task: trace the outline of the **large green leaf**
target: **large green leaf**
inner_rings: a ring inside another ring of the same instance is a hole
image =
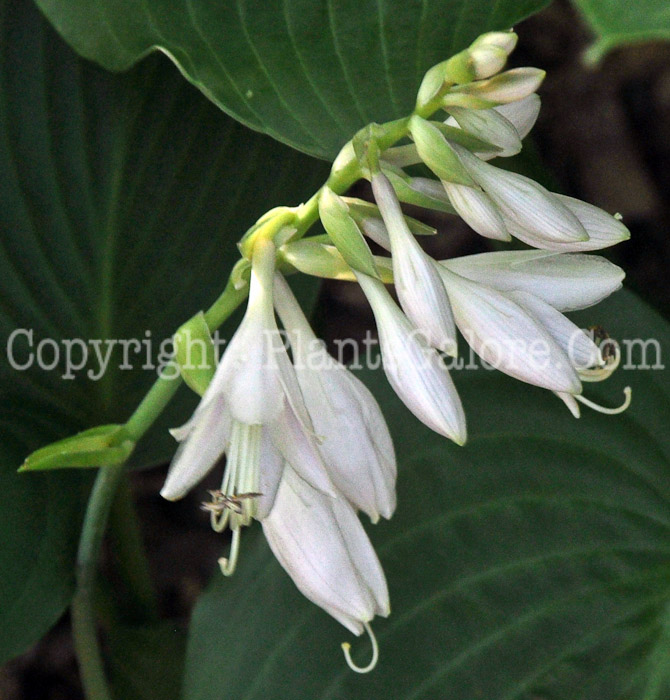
[[[88,476],[61,474],[15,474],[24,457],[36,447],[93,425],[124,421],[157,376],[155,370],[142,370],[145,358],[131,350],[132,371],[119,369],[123,355],[115,351],[109,371],[97,382],[86,377],[86,370],[98,371],[94,360],[68,380],[63,363],[50,371],[13,369],[5,352],[7,340],[16,328],[31,329],[34,345],[51,338],[63,350],[62,339],[146,339],[149,333],[157,348],[179,325],[218,296],[236,254],[235,242],[265,209],[282,203],[295,204],[311,195],[328,173],[324,164],[307,158],[228,119],[184,81],[165,58],[154,57],[126,76],[113,76],[76,57],[54,33],[29,0],[0,1],[0,340],[4,352],[0,364],[0,540],[0,661],[26,648],[60,615],[72,592],[74,552]],[[185,391],[174,411],[170,411],[135,457],[137,464],[167,460],[175,446],[165,427],[178,424],[188,414],[190,397]],[[15,362],[29,361],[28,341],[22,335],[13,346]]]
[[[37,0],[38,4],[75,50],[111,69],[125,69],[151,50],[160,49],[175,61],[184,75],[225,111],[243,123],[309,153],[331,159],[359,128],[373,121],[386,121],[410,113],[420,81],[426,69],[461,49],[485,30],[507,28],[547,4],[548,0],[308,0],[144,0]]]
[[[588,57],[593,60],[598,60],[611,49],[620,45],[659,39],[670,39],[670,4],[665,0],[637,0],[633,3],[626,0],[572,0],[596,33],[596,40],[589,50]]]
[[[399,509],[392,520],[370,529],[390,585],[393,612],[389,619],[373,622],[382,651],[378,668],[363,678],[347,669],[337,644],[351,636],[320,609],[302,598],[270,553],[260,533],[245,535],[238,571],[231,580],[217,575],[195,610],[190,633],[185,690],[186,700],[215,700],[225,688],[225,697],[298,699],[375,698],[462,700],[562,699],[567,700],[665,700],[670,692],[668,650],[670,595],[670,442],[666,431],[670,420],[670,380],[663,370],[624,370],[606,386],[590,387],[590,394],[611,405],[620,400],[623,382],[633,386],[634,404],[624,416],[610,417],[588,412],[577,422],[552,394],[481,369],[460,373],[458,382],[468,415],[471,437],[465,449],[456,447],[419,425],[392,395],[378,372],[367,376],[388,417],[399,455]],[[621,292],[600,309],[582,313],[581,322],[600,321],[618,338],[657,338],[664,351],[670,346],[668,325],[631,295]],[[353,641],[354,658],[363,665],[370,656],[370,643],[363,638]]]

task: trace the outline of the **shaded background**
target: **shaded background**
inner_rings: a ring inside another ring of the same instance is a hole
[[[667,167],[670,154],[670,44],[654,43],[616,49],[596,67],[585,66],[582,55],[592,39],[589,31],[567,2],[559,1],[517,27],[520,39],[512,64],[537,66],[546,70],[549,75],[540,91],[543,102],[540,118],[526,146],[521,167],[540,180],[566,193],[593,203],[613,213],[620,212],[633,235],[631,241],[618,246],[607,255],[628,271],[628,285],[667,316],[670,311],[669,239],[670,209],[670,172]],[[144,535],[164,615],[185,620],[210,576],[223,546],[221,537],[211,532],[207,516],[198,509],[198,495],[193,495],[176,504],[165,503],[157,496],[164,475],[162,469],[134,474],[134,484]],[[66,617],[34,649],[0,669],[0,700],[78,699],[82,697],[69,632],[69,622]],[[373,326],[368,308],[355,286],[328,282],[322,290],[318,324],[329,343],[340,337],[355,337]],[[453,217],[431,214],[429,222],[445,233],[426,244],[430,254],[440,258],[484,251],[489,244]],[[356,194],[365,196],[365,188],[358,186]]]

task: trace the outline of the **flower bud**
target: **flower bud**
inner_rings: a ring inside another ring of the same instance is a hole
[[[403,171],[384,164],[383,171],[393,186],[400,201],[409,204],[425,208],[448,213],[456,213],[440,183],[431,178],[411,177]]]
[[[319,214],[323,225],[331,239],[348,265],[354,269],[374,277],[378,276],[373,257],[362,233],[351,215],[345,202],[328,187],[324,187],[319,198]]]
[[[534,68],[526,67],[512,69],[488,79],[474,82],[453,88],[445,96],[445,105],[455,104],[450,101],[452,95],[466,95],[489,102],[490,106],[518,101],[533,93],[538,89],[546,75],[545,71]]]
[[[507,54],[503,49],[493,46],[484,46],[470,50],[469,54],[475,78],[480,79],[488,78],[494,75],[503,69],[507,61]]]
[[[442,180],[464,185],[474,186],[474,182],[452,148],[436,126],[417,116],[413,116],[410,121],[410,132],[422,161]]]
[[[504,51],[508,57],[517,45],[518,37],[514,31],[498,31],[496,32],[488,32],[478,37],[470,46],[470,50],[486,48],[498,48]]]

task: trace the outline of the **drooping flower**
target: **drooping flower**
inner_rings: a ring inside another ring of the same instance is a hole
[[[316,489],[334,495],[335,489],[323,464],[314,435],[313,427],[275,321],[272,296],[275,254],[273,242],[261,240],[254,247],[248,307],[244,318],[225,352],[213,378],[193,416],[185,426],[173,434],[182,442],[174,458],[161,494],[169,500],[179,499],[201,480],[225,452],[227,460],[221,488],[209,506],[214,528],[221,531],[228,525],[234,534],[230,560],[222,563],[223,573],[230,574],[234,570],[242,527],[250,524],[253,518],[262,519],[271,511],[285,461]]]
[[[347,661],[352,669],[359,672],[368,672],[377,662],[377,645],[369,623],[375,615],[388,616],[390,607],[387,585],[380,563],[368,538],[352,507],[342,498],[333,498],[314,489],[287,466],[284,471],[273,509],[262,522],[265,535],[275,556],[304,595],[322,608],[356,635],[360,635],[364,629],[369,632],[373,645],[373,658],[369,665],[363,668],[356,667],[349,658],[348,645],[343,644]]]
[[[439,354],[426,341],[421,331],[415,328],[394,302],[381,281],[357,272],[356,277],[371,306],[377,324],[384,369],[389,382],[398,396],[415,416],[433,430],[453,440],[458,444],[464,444],[466,439],[466,422],[462,405],[452,380]]]
[[[383,173],[379,172],[372,176],[372,187],[375,198],[389,235],[393,262],[394,284],[402,307],[405,313],[418,329],[424,333],[429,344],[450,354],[455,354],[455,327],[448,299],[435,268],[432,260],[421,248],[411,232],[408,226],[393,188],[388,179]]]
[[[516,378],[551,390],[578,394],[581,390],[579,379],[567,355],[542,324],[511,298],[484,285],[470,281],[441,266],[440,273],[451,302],[458,327],[468,343],[484,360],[498,369]]]
[[[470,345],[486,361],[507,374],[553,391],[563,400],[574,415],[579,418],[578,401],[604,413],[617,413],[626,409],[630,402],[630,389],[626,387],[624,404],[615,410],[601,407],[582,396],[582,382],[600,381],[610,376],[619,360],[603,355],[594,340],[561,312],[592,306],[620,287],[624,274],[621,269],[602,258],[577,254],[559,254],[536,251],[495,252],[444,261],[437,266],[451,300],[457,325]]]
[[[395,454],[391,437],[378,404],[366,386],[341,364],[329,355],[322,342],[317,339],[284,278],[278,273],[275,278],[275,306],[290,341],[296,375],[319,442],[319,447],[330,478],[340,493],[357,508],[367,513],[374,523],[381,516],[390,518],[396,506],[395,486],[396,472]]]
[[[272,241],[260,240],[253,247],[249,300],[246,315],[229,345],[191,420],[172,434],[182,443],[173,461],[161,494],[171,501],[182,497],[210,470],[225,451],[227,458],[221,489],[211,492],[212,501],[204,504],[215,530],[232,529],[231,555],[218,561],[225,576],[233,574],[239,553],[241,529],[255,519],[261,521],[274,554],[302,592],[357,635],[365,628],[371,636],[374,651],[372,663],[364,669],[355,666],[345,648],[345,656],[352,669],[363,673],[376,665],[377,647],[369,622],[376,614],[389,615],[388,591],[382,568],[349,500],[375,518],[380,514],[389,517],[395,506],[395,461],[391,440],[380,412],[369,392],[341,366],[328,375],[339,380],[339,385],[315,385],[313,375],[303,369],[303,361],[315,360],[294,350],[295,368],[289,359],[274,317],[275,251]],[[355,464],[353,453],[338,455],[337,433],[348,428],[358,429],[359,447],[368,449]],[[304,334],[307,321],[290,301],[279,277],[278,305],[288,326],[298,325]],[[324,429],[323,444],[332,439],[327,447],[320,446],[308,409],[316,409],[317,426]],[[334,399],[332,416],[314,401],[324,400],[324,392]],[[324,454],[334,479],[320,455]],[[300,386],[305,387],[307,406]]]

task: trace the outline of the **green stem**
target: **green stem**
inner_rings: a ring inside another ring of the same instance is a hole
[[[115,569],[119,572],[124,584],[124,592],[127,596],[127,602],[123,602],[129,619],[144,622],[156,622],[159,618],[158,605],[144,548],[140,526],[134,504],[129,478],[123,478],[119,484],[111,511],[109,525],[111,550],[114,557]]]
[[[124,473],[124,465],[115,465],[99,469],[88,503],[79,544],[76,567],[76,580],[77,586],[72,605],[72,627],[75,650],[79,662],[82,684],[88,700],[112,700],[112,695],[107,683],[97,633],[94,608],[94,592],[97,564],[111,506],[117,486]]]
[[[113,502],[124,475],[125,466],[121,464],[102,468],[98,472],[87,506],[80,538],[76,567],[76,589],[72,604],[72,625],[75,650],[79,661],[82,683],[88,700],[113,700],[106,678],[97,631],[94,598],[95,579],[99,557]],[[130,495],[122,492],[120,510],[116,520],[124,536],[121,555],[124,570],[130,583],[135,587],[134,593],[146,606],[152,615],[157,613],[145,557],[139,534],[129,522],[130,517],[135,518]],[[125,425],[125,437],[136,442],[143,436],[167,406],[181,384],[181,380],[159,377]],[[206,313],[206,319],[212,331],[228,318],[248,294],[248,287],[237,291],[230,281],[223,293]]]

